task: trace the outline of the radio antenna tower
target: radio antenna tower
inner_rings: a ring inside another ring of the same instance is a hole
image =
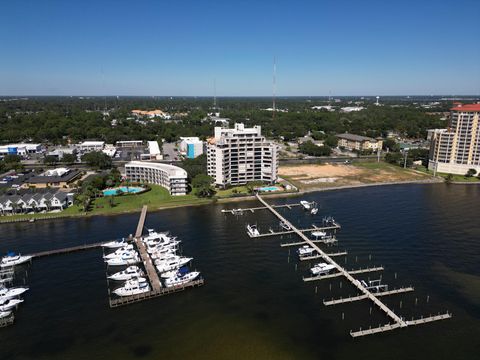
[[[273,61],[273,89],[272,110],[272,120],[275,120],[276,104],[275,105],[276,97],[276,59],[274,56]]]

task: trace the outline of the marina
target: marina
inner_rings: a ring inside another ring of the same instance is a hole
[[[250,237],[255,237],[281,235],[288,233],[294,233],[300,237],[306,245],[303,246],[304,250],[311,249],[311,252],[299,253],[299,260],[303,261],[321,258],[337,270],[335,274],[322,275],[322,279],[337,277],[342,277],[348,280],[362,294],[345,299],[333,300],[327,304],[332,305],[359,300],[368,299],[386,315],[394,323],[385,326],[363,331],[350,332],[351,337],[356,337],[374,334],[381,332],[409,326],[422,324],[428,322],[450,318],[451,314],[447,312],[431,318],[427,321],[422,322],[414,320],[408,323],[378,298],[382,296],[392,295],[413,290],[413,288],[403,288],[391,291],[382,291],[379,296],[379,290],[387,289],[387,285],[381,285],[379,280],[370,286],[363,281],[355,279],[353,275],[359,274],[372,271],[382,271],[384,267],[379,267],[349,271],[344,268],[332,259],[332,254],[327,254],[315,243],[303,234],[307,231],[313,230],[298,229],[275,209],[285,207],[280,205],[272,206],[267,203],[258,193],[255,197],[263,204],[263,208],[268,209],[272,214],[276,216],[281,223],[293,230],[275,233],[271,229],[269,234],[259,234],[253,233],[247,225],[247,232]],[[306,209],[310,209],[310,203],[303,201],[299,203]],[[340,226],[332,220],[332,228],[336,230]],[[314,231],[323,231],[329,229],[321,228],[315,228]],[[247,211],[250,209],[242,209],[242,211]],[[256,226],[254,230],[258,233]],[[318,253],[315,255],[311,254],[314,252]]]

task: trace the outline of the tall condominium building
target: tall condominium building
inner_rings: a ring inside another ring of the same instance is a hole
[[[243,123],[237,123],[233,129],[228,129],[220,127],[215,127],[214,137],[209,139],[207,145],[207,153],[208,175],[212,176],[216,185],[220,186],[245,184],[249,182],[258,181],[262,181],[270,183],[274,183],[277,178],[278,161],[277,152],[277,146],[273,143],[266,140],[261,134],[261,127],[245,128]]]
[[[431,136],[431,144],[429,162],[429,169],[444,173],[460,174],[464,174],[470,169],[475,169],[480,173],[480,130],[479,128],[480,104],[457,104],[451,111],[451,117],[448,129],[436,129]]]
[[[138,161],[131,161],[125,165],[125,175],[127,179],[136,182],[147,182],[147,183],[159,185],[167,189],[171,195],[186,195],[187,191],[187,172],[183,169],[172,165],[161,163]]]

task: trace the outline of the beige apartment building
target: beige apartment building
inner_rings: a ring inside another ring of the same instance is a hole
[[[172,196],[182,195],[186,195],[187,191],[187,172],[183,169],[179,167],[162,163],[139,161],[131,161],[125,165],[125,178],[134,182],[147,182],[147,183],[159,185],[167,189]]]
[[[233,129],[228,129],[220,127],[215,127],[214,136],[207,141],[207,163],[208,175],[212,176],[216,185],[223,187],[227,185],[240,185],[255,181],[262,181],[268,183],[274,183],[277,178],[278,162],[277,151],[277,146],[272,142],[267,141],[261,134],[261,127],[246,128],[243,123],[236,123]]]
[[[338,139],[338,146],[346,149],[352,151],[370,151],[375,152],[383,147],[383,140],[380,138],[375,139],[368,137],[353,134],[345,133],[336,135]]]
[[[451,110],[451,115],[448,129],[436,129],[431,136],[431,144],[429,162],[429,170],[445,173],[460,174],[466,174],[469,169],[475,169],[480,173],[480,132],[479,128],[480,104],[467,104],[463,105],[458,103]]]

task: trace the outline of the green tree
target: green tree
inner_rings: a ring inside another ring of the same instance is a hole
[[[452,174],[448,174],[445,178],[445,183],[447,184],[451,184],[453,180],[453,176]]]
[[[43,160],[43,163],[50,166],[54,166],[57,162],[57,158],[54,156],[53,156],[47,155],[49,156],[45,156]]]
[[[195,190],[195,194],[199,197],[211,197],[215,194],[215,190],[212,186],[213,178],[210,176],[203,174],[198,174],[193,178],[192,182],[192,186]]]
[[[76,161],[76,155],[67,153],[65,154],[64,154],[62,158],[62,162],[68,165],[71,165],[75,163]]]
[[[465,177],[471,177],[475,176],[477,172],[476,169],[472,168],[470,169],[469,169],[465,175]]]
[[[107,169],[112,167],[112,159],[107,155],[102,152],[95,151],[84,154],[82,157],[82,161],[86,162],[88,165],[94,168],[101,169]]]
[[[330,135],[326,137],[324,141],[324,145],[326,145],[332,148],[338,147],[337,146],[338,142],[338,138],[337,137],[333,135]]]

